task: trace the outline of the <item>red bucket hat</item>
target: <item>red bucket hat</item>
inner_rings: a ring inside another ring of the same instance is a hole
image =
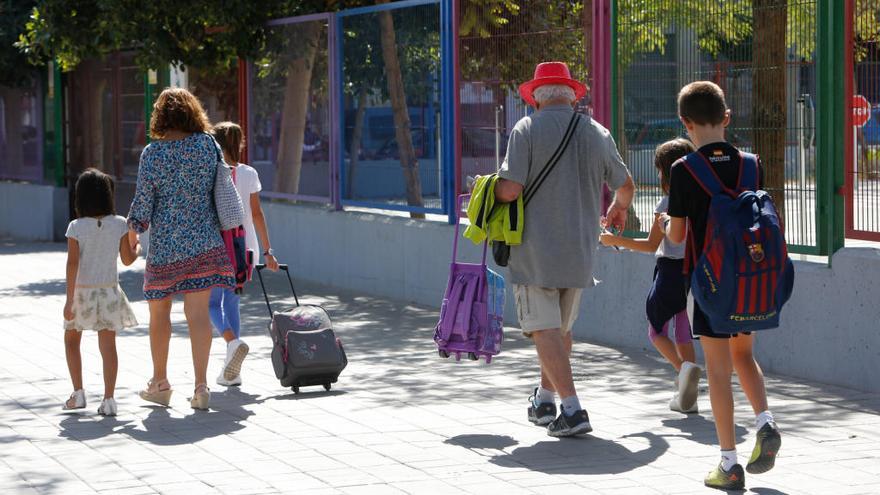
[[[545,62],[537,65],[535,69],[533,79],[524,83],[519,86],[519,92],[522,99],[532,106],[537,106],[533,96],[534,90],[541,86],[559,84],[571,87],[575,91],[576,100],[579,100],[585,96],[588,88],[585,84],[571,78],[570,72],[567,64],[560,62]]]

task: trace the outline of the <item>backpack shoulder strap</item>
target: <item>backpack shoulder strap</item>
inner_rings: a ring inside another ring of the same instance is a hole
[[[524,207],[527,205],[553,169],[556,165],[568,147],[571,140],[580,121],[580,115],[574,111],[561,141],[551,157],[536,177],[534,183],[524,190],[523,195]]]
[[[740,170],[738,182],[738,190],[743,191],[748,190],[755,191],[759,188],[758,179],[758,158],[755,154],[744,152],[740,152],[741,157],[740,164]]]
[[[727,191],[727,189],[715,172],[706,158],[699,151],[695,151],[684,157],[683,162],[685,167],[704,191],[711,197]]]

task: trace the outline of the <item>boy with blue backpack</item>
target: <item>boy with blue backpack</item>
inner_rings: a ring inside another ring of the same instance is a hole
[[[692,325],[694,335],[700,337],[706,361],[710,400],[721,450],[721,463],[705,477],[705,485],[713,488],[739,490],[744,488],[744,471],[736,456],[731,379],[734,369],[756,416],[757,441],[745,470],[752,474],[763,473],[773,468],[782,439],[767,402],[763,373],[753,355],[754,331],[778,327],[780,309],[790,295],[793,282],[793,269],[787,253],[781,221],[768,194],[760,189],[763,179],[763,171],[758,156],[738,150],[725,140],[725,129],[731,120],[722,89],[712,82],[700,81],[686,85],[678,95],[679,116],[697,149],[672,166],[669,199],[667,237],[673,242],[688,241],[685,268],[690,277],[690,292],[694,299]]]

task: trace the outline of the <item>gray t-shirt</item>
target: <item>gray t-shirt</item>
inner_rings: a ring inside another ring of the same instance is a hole
[[[685,253],[685,246],[684,242],[676,244],[670,241],[667,236],[664,236],[655,254],[657,258],[684,259]],[[669,200],[668,196],[664,195],[657,204],[654,211],[655,214],[663,214],[667,213]]]
[[[629,173],[619,154],[609,131],[589,117],[582,115],[576,132],[564,154],[525,208],[525,220],[522,245],[511,247],[509,266],[512,283],[552,288],[583,288],[595,285],[592,268],[598,242],[599,218],[602,213],[602,185],[607,184],[613,191],[624,185]],[[499,176],[528,187],[536,178],[560,143],[574,111],[569,105],[547,107],[520,120],[513,129]]]

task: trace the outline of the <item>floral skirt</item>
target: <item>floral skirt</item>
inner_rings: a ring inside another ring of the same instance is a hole
[[[76,287],[73,305],[74,320],[64,320],[64,330],[102,330],[106,329],[115,331],[134,326],[138,324],[129,302],[123,290],[118,285],[114,287],[90,288]]]
[[[210,250],[195,257],[164,265],[157,265],[151,264],[148,256],[144,277],[144,292],[146,300],[154,300],[163,299],[181,293],[200,291],[217,287],[234,288],[235,284],[234,272],[225,247],[221,246]]]

